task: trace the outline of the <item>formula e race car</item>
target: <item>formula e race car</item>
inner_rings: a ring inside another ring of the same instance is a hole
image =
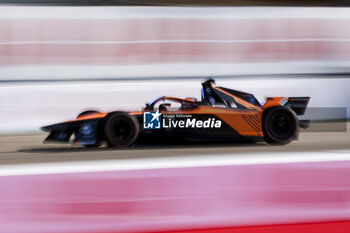
[[[214,80],[210,79],[202,83],[201,102],[194,98],[179,98],[164,96],[157,98],[151,102],[146,104],[145,108],[141,111],[124,112],[118,111],[103,113],[91,110],[80,113],[76,119],[42,127],[42,130],[51,132],[44,142],[69,142],[72,135],[75,137],[72,143],[90,147],[97,147],[105,142],[110,146],[119,148],[130,146],[138,140],[170,141],[185,140],[229,141],[258,140],[273,144],[286,144],[298,138],[299,127],[307,128],[309,123],[307,120],[300,121],[296,115],[303,115],[309,102],[309,97],[269,97],[262,106],[255,97],[251,94],[216,86]]]

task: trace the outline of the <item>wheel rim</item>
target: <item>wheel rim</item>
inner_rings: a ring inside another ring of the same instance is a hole
[[[134,135],[134,131],[132,125],[128,119],[116,119],[111,122],[111,132],[113,139],[117,141],[122,144],[125,143],[127,143],[133,136]]]

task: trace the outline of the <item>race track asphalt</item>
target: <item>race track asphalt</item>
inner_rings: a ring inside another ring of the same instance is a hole
[[[302,130],[298,140],[283,146],[272,146],[263,142],[255,143],[225,143],[173,145],[136,145],[132,147],[123,149],[116,149],[104,147],[100,148],[83,148],[85,147],[66,144],[43,144],[42,142],[47,135],[43,133],[38,134],[16,135],[0,135],[0,165],[11,164],[42,163],[74,161],[114,160],[144,158],[175,157],[179,158],[191,155],[191,156],[212,155],[218,154],[231,156],[235,154],[247,153],[247,157],[250,154],[260,154],[263,156],[272,152],[282,152],[280,153],[273,153],[277,156],[283,156],[283,152],[299,152],[339,150],[350,150],[350,125],[348,122],[346,132],[306,132]],[[326,128],[332,123],[323,123],[323,127]]]

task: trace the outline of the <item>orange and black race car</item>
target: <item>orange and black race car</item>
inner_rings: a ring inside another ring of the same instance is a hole
[[[202,84],[201,102],[194,98],[179,98],[162,96],[147,104],[143,111],[126,112],[118,111],[103,113],[91,110],[82,112],[73,120],[42,127],[44,131],[51,132],[44,142],[69,142],[72,135],[75,137],[73,143],[95,148],[106,142],[110,146],[119,148],[129,146],[137,141],[148,140],[161,142],[166,141],[170,142],[182,140],[236,141],[247,140],[263,140],[268,143],[285,144],[298,138],[299,127],[308,128],[308,121],[300,121],[296,115],[303,115],[309,102],[309,97],[269,97],[262,106],[253,95],[235,90],[214,86],[214,80],[210,79]]]

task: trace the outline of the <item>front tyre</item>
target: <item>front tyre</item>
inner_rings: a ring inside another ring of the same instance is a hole
[[[289,143],[293,140],[298,137],[298,119],[294,111],[288,107],[284,106],[276,106],[265,110],[262,121],[262,126],[264,135],[264,139],[267,143],[274,144],[285,144]]]
[[[75,118],[78,119],[83,116],[95,113],[100,113],[100,112],[93,110],[86,110],[88,111],[84,111],[79,114],[79,115]]]
[[[133,116],[131,116],[126,113],[121,112],[117,112],[107,116],[104,126],[104,135],[106,140],[111,147],[121,148],[129,146],[135,142],[138,136],[139,131],[139,127],[137,119]]]

